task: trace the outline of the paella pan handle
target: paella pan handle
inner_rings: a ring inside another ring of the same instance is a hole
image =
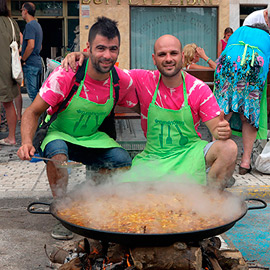
[[[246,210],[249,210],[262,209],[267,207],[267,203],[264,201],[260,199],[254,198],[248,198],[244,200],[247,201],[256,201],[262,203],[262,205],[256,206],[248,206],[248,209]]]
[[[41,211],[34,210],[36,209],[35,205],[43,205],[50,206],[50,204],[49,203],[37,202],[33,202],[29,204],[27,208],[27,211],[31,213],[32,214],[51,214],[51,213],[48,209],[48,211],[43,210]]]

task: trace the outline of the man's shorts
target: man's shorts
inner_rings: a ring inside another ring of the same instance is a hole
[[[207,144],[204,148],[204,157],[205,157],[209,150],[212,146],[217,140],[215,140]],[[210,167],[206,167],[206,173],[208,173],[210,169]]]
[[[58,154],[62,154],[66,155],[69,160],[80,162],[86,165],[89,165],[89,169],[96,171],[100,169],[112,169],[124,167],[131,166],[132,160],[130,156],[126,150],[122,148],[118,147],[112,148],[89,148],[77,145],[67,142],[63,140],[58,139],[48,143],[45,148],[44,152],[40,151],[40,155],[43,157],[50,158]]]
[[[213,144],[215,142],[216,142],[216,140],[211,142],[207,144],[204,148],[204,158]]]

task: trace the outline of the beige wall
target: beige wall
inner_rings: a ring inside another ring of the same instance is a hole
[[[80,11],[80,39],[81,49],[85,48],[88,37],[88,33],[91,26],[98,16],[105,16],[118,21],[118,24],[121,35],[121,45],[120,54],[118,59],[120,68],[130,68],[130,17],[129,6],[166,6],[201,6],[212,6],[219,7],[218,24],[218,29],[217,38],[218,40],[223,37],[224,29],[229,26],[229,1],[225,0],[154,0],[93,0],[81,0]],[[88,6],[90,10],[88,19],[82,16],[82,6]]]

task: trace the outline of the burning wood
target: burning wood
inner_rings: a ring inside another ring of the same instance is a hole
[[[119,244],[107,243],[85,238],[75,243],[73,253],[60,248],[52,253],[49,257],[52,262],[56,262],[62,264],[58,270],[170,270],[174,269],[185,270],[199,270],[203,269],[222,270],[226,269],[231,270],[249,270],[242,257],[240,252],[236,250],[220,250],[221,242],[218,237],[214,237],[197,243],[188,243],[177,242],[170,246],[164,247],[135,247],[129,248]]]

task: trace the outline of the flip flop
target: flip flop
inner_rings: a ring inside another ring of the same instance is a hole
[[[246,168],[242,167],[239,165],[239,173],[240,175],[244,175],[251,172],[252,169],[250,165],[250,168]]]
[[[17,145],[16,144],[15,142],[15,144],[11,144],[11,143],[5,141],[5,139],[1,139],[0,141],[0,145],[13,146]]]

